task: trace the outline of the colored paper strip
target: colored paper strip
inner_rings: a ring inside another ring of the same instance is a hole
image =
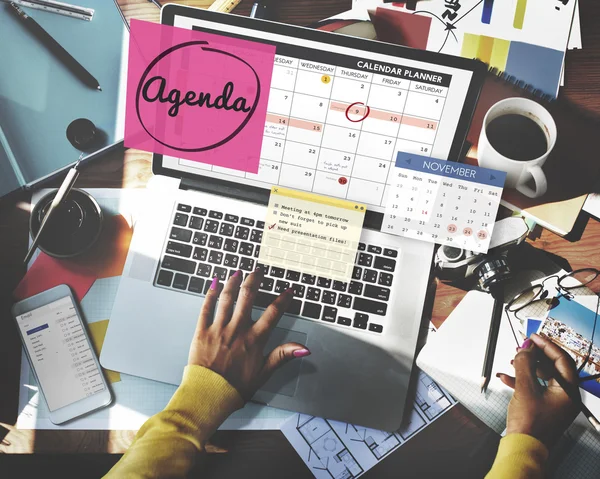
[[[477,53],[477,58],[485,63],[489,64],[491,59],[492,51],[494,44],[494,38],[485,36],[481,36],[479,41],[479,45]]]
[[[479,42],[480,36],[468,33],[465,33],[463,37],[463,43],[461,53],[461,57],[472,59],[477,57],[477,53],[479,46]]]
[[[527,6],[527,0],[517,0],[517,2],[514,19],[513,23],[513,27],[517,29],[522,29],[523,27],[525,14]]]
[[[497,38],[495,38],[493,42],[493,46],[491,55],[489,65],[496,68],[501,71],[505,71],[511,43],[510,41]]]
[[[481,22],[486,24],[490,24],[491,20],[492,12],[493,8],[494,0],[484,0],[482,13]]]

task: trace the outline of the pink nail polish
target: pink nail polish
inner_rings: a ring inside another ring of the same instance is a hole
[[[218,277],[214,277],[211,284],[210,289],[212,290],[216,290],[218,286],[219,282]]]
[[[293,356],[297,358],[300,358],[305,357],[310,355],[311,353],[308,349],[304,348],[302,349],[296,350],[293,352]]]
[[[293,294],[294,292],[293,288],[289,288],[285,290],[284,293],[286,293]]]
[[[241,272],[242,271],[238,270],[231,276],[235,278],[236,278],[240,276]]]
[[[527,349],[531,347],[534,344],[532,340],[528,338],[523,342],[523,343],[520,348],[521,349]]]

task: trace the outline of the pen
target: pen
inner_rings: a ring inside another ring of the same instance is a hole
[[[38,231],[32,243],[24,260],[24,264],[27,265],[37,247],[43,230],[52,214],[58,206],[69,193],[79,175],[78,167],[84,154],[82,152],[77,162],[68,172],[41,223]]]
[[[485,392],[490,381],[493,365],[498,337],[502,315],[503,305],[503,288],[501,284],[497,283],[490,286],[490,292],[494,299],[494,304],[488,337],[482,373],[481,393]]]
[[[10,9],[30,32],[60,61],[78,78],[86,85],[90,87],[101,91],[101,87],[96,79],[73,57],[47,32],[31,17],[24,12],[20,7],[13,2],[9,3]]]
[[[257,2],[253,4],[250,15],[249,14],[250,18],[263,19],[268,19],[269,12],[267,8],[267,4]]]
[[[600,433],[600,422],[594,415],[585,405],[581,399],[578,386],[573,386],[565,380],[561,374],[557,372],[558,373],[553,375],[553,378],[565,392],[573,402],[574,404],[578,405],[584,415],[596,431]],[[543,361],[551,368],[555,369],[551,361],[543,354],[536,354],[539,362]]]

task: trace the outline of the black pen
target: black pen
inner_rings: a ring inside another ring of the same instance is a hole
[[[24,12],[20,7],[13,2],[9,3],[10,9],[31,33],[49,50],[78,78],[86,85],[90,87],[101,91],[101,87],[96,79],[73,57],[47,32],[31,17]]]
[[[482,371],[481,393],[486,392],[488,386],[491,378],[496,348],[502,316],[503,304],[503,288],[501,284],[495,284],[490,286],[489,290],[494,299],[494,306],[489,331],[488,338]]]
[[[253,4],[250,15],[249,14],[250,18],[263,19],[268,19],[269,15],[269,11],[267,5],[264,3],[262,3],[257,2]]]

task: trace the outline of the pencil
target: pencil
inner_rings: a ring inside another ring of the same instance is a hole
[[[501,284],[493,284],[490,288],[490,292],[494,299],[494,305],[489,329],[488,338],[482,371],[481,392],[485,392],[490,381],[496,349],[502,315],[503,305],[503,288]]]
[[[13,2],[9,3],[10,9],[30,32],[33,35],[66,67],[81,81],[89,87],[100,91],[102,90],[97,80],[72,56],[45,30],[31,17],[24,12],[20,7]]]

